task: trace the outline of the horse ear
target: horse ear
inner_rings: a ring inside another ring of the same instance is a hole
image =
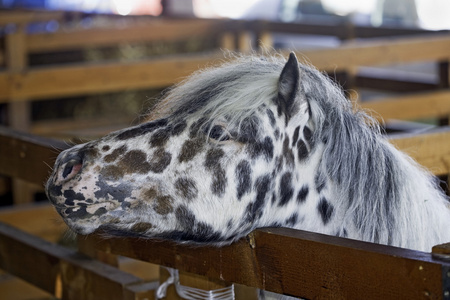
[[[278,96],[276,101],[278,106],[278,113],[280,116],[283,112],[286,116],[286,123],[290,118],[291,116],[295,114],[295,110],[296,105],[295,100],[298,94],[299,90],[299,81],[300,77],[298,61],[294,53],[291,52],[288,60],[283,69],[279,78],[278,85]]]

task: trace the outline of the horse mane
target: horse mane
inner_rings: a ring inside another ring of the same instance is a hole
[[[301,71],[307,75],[302,77],[303,89],[310,104],[315,125],[314,138],[326,144],[319,169],[324,172],[330,181],[336,184],[338,203],[345,212],[343,228],[348,224],[354,224],[361,233],[361,240],[416,249],[427,249],[432,244],[450,240],[450,210],[446,209],[447,198],[437,185],[437,180],[414,161],[391,145],[383,135],[377,122],[367,112],[356,108],[344,95],[341,89],[322,74],[311,67],[303,66]]]
[[[432,177],[411,159],[390,145],[382,135],[376,121],[362,110],[356,110],[352,104],[344,95],[341,89],[323,74],[312,67],[301,63],[300,68],[302,91],[309,102],[315,130],[312,137],[315,141],[324,143],[324,153],[318,169],[337,187],[336,200],[342,211],[346,211],[343,226],[356,226],[361,233],[360,239],[367,241],[425,250],[432,241],[441,241],[450,227],[450,213],[444,212],[449,220],[443,225],[445,216],[438,217],[432,216],[439,210],[434,205],[445,207],[445,195],[438,190]],[[159,113],[151,118],[170,116],[176,119],[183,119],[189,116],[199,119],[204,117],[214,120],[225,118],[230,124],[235,124],[252,115],[261,105],[270,103],[277,94],[277,85],[280,74],[285,64],[285,59],[279,55],[271,56],[249,55],[251,56],[237,56],[220,67],[200,70],[167,92],[161,102],[153,110]]]
[[[285,61],[277,57],[266,57],[254,55],[248,55],[228,54],[232,57],[219,67],[210,67],[196,72],[170,89],[166,91],[162,99],[152,110],[150,115],[152,119],[169,116],[176,119],[183,119],[189,116],[198,119],[207,117],[211,120],[226,118],[230,124],[244,119],[249,116],[263,104],[268,102],[277,95],[277,86],[278,78]]]

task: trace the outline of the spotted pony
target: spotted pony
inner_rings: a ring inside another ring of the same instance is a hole
[[[223,245],[232,243],[259,227],[288,227],[372,242],[429,251],[432,245],[450,241],[450,212],[448,200],[437,185],[436,180],[408,157],[391,146],[381,134],[377,124],[363,111],[355,110],[339,88],[314,68],[299,63],[292,53],[287,62],[281,57],[248,56],[235,58],[219,67],[199,71],[167,92],[151,116],[151,121],[110,134],[98,140],[75,146],[59,155],[46,187],[48,197],[70,228],[80,234],[89,234],[99,229],[108,234],[168,239],[184,243]]]

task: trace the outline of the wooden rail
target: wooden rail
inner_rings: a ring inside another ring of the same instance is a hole
[[[0,101],[11,101],[7,99],[17,99],[16,101],[56,97],[115,91],[128,89],[165,87],[178,81],[195,70],[218,62],[224,55],[216,54],[208,54],[178,55],[156,60],[147,60],[136,62],[92,64],[84,64],[73,66],[38,68],[31,68],[26,71],[14,73],[0,73]],[[393,41],[350,43],[338,48],[298,52],[297,55],[305,61],[321,69],[330,71],[365,65],[396,64],[417,61],[444,61],[450,59],[450,36],[446,35],[418,38],[399,38]]]
[[[337,48],[327,49],[321,49],[296,53],[303,58],[319,69],[334,71],[351,68],[352,67],[397,64],[416,62],[439,61],[448,61],[450,57],[450,34],[419,37],[397,37],[395,39],[359,42],[348,42]]]
[[[119,300],[126,299],[154,299],[154,291],[159,282],[146,282],[142,279],[69,249],[46,241],[0,222],[0,268],[14,275],[19,277],[61,299],[115,299]]]
[[[269,228],[255,230],[246,238],[226,247],[195,247],[168,242],[131,238],[102,238],[100,233],[79,238],[80,247],[100,250],[137,259],[228,282],[238,283],[278,293],[310,299],[446,299],[450,282],[450,261],[436,259],[433,254],[368,243],[285,228]],[[435,252],[441,255],[446,253],[448,245],[435,247]]]
[[[450,116],[450,90],[446,89],[437,91],[417,93],[409,95],[391,97],[373,101],[364,102],[360,103],[360,106],[365,109],[372,112],[373,116],[377,118],[380,121],[391,119],[404,120],[416,120],[435,117],[446,117]]]
[[[217,37],[222,33],[226,31],[226,26],[227,22],[220,20],[194,19],[190,20],[174,19],[152,19],[151,21],[139,22],[129,25],[121,26],[113,25],[107,28],[94,28],[86,30],[61,31],[53,33],[40,33],[27,36],[27,48],[30,53],[54,51],[59,51],[67,49],[78,49],[109,46],[130,43],[148,43],[154,41],[166,41],[185,40],[191,38],[193,33],[198,37],[205,37],[209,36],[213,38]]]

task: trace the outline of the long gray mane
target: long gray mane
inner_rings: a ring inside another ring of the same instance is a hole
[[[422,249],[428,243],[426,239],[437,239],[442,226],[423,210],[422,204],[432,197],[444,201],[445,196],[435,188],[433,179],[410,159],[399,152],[385,140],[376,124],[368,114],[360,110],[355,111],[354,107],[341,90],[324,75],[308,65],[300,65],[300,86],[309,103],[314,125],[313,142],[324,143],[324,152],[320,166],[325,176],[324,180],[330,181],[337,186],[339,204],[347,212],[344,224],[355,224],[361,231],[361,239],[373,242]],[[212,68],[198,72],[167,93],[165,98],[155,110],[161,112],[158,117],[170,115],[181,119],[191,116],[199,118],[215,119],[226,117],[231,122],[239,122],[253,114],[261,105],[270,103],[277,94],[277,82],[286,60],[280,57],[247,56],[238,58],[218,68]],[[414,245],[408,244],[412,240],[416,240]],[[407,234],[417,234],[414,238]]]

